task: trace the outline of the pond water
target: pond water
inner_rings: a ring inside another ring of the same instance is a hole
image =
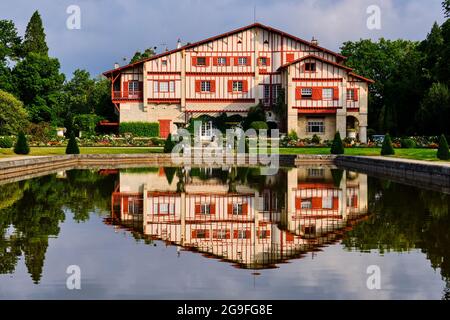
[[[0,299],[32,298],[37,299],[147,298],[154,299],[442,299],[450,298],[450,198],[448,194],[400,184],[359,173],[325,166],[312,165],[280,170],[276,176],[261,176],[258,168],[141,168],[62,171],[37,178],[0,185]],[[79,267],[81,290],[68,290],[67,283],[75,273],[69,266]]]

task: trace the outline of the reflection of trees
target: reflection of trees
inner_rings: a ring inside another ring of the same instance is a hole
[[[450,196],[432,191],[422,190],[412,187],[369,178],[369,210],[372,214],[370,219],[358,225],[346,235],[342,243],[348,248],[366,251],[377,249],[382,253],[386,251],[402,251],[419,248],[426,254],[433,268],[440,268],[442,276],[447,283],[447,293],[443,296],[449,298],[450,266],[450,209]]]
[[[89,214],[93,209],[108,210],[110,205],[109,201],[114,187],[114,177],[109,176],[103,177],[98,175],[94,172],[85,171],[72,171],[67,173],[67,179],[58,179],[55,174],[27,181],[8,184],[0,187],[2,193],[0,212],[0,273],[10,273],[14,271],[19,257],[24,254],[25,264],[34,282],[38,283],[41,277],[49,238],[58,236],[60,230],[59,225],[65,218],[64,208],[73,211],[74,219],[78,221],[83,221],[89,219]],[[7,234],[8,227],[13,230],[12,234]]]

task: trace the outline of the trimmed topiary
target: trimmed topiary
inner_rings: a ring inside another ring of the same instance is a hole
[[[173,149],[175,145],[175,141],[172,141],[172,136],[173,135],[169,134],[165,142],[164,147],[164,153],[168,153],[172,152],[172,148]]]
[[[80,154],[80,151],[74,134],[72,133],[70,136],[68,144],[66,148],[66,154]]]
[[[344,148],[341,137],[339,132],[336,132],[331,148],[330,152],[332,153],[330,154],[344,154]]]
[[[439,141],[439,145],[437,153],[437,158],[441,160],[450,160],[450,156],[449,147],[446,139],[444,135],[442,134],[440,137]]]
[[[394,148],[393,148],[391,139],[389,134],[386,134],[384,138],[384,139],[381,150],[381,155],[385,156],[388,155],[394,155],[395,153]]]
[[[414,140],[409,138],[403,138],[405,139],[401,139],[400,144],[401,142],[401,147],[404,148],[415,148],[416,146],[416,144]]]
[[[14,149],[14,153],[18,154],[22,154],[24,155],[29,154],[30,151],[25,134],[22,132],[21,131],[18,135],[18,136]]]

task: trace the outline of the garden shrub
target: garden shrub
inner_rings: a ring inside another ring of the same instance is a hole
[[[9,137],[7,136],[3,137],[0,137],[0,148],[12,148],[14,144],[13,140]]]
[[[400,140],[401,148],[415,148],[416,146],[416,144],[414,140],[409,138],[404,138]]]
[[[71,133],[68,144],[66,148],[66,154],[80,154],[80,151],[74,134],[72,133]]]
[[[439,145],[437,153],[437,158],[441,160],[448,160],[450,159],[450,155],[449,148],[447,141],[444,135],[442,134],[439,141]]]
[[[321,138],[315,134],[314,134],[311,140],[312,143],[315,144],[320,144],[321,140]]]
[[[332,153],[330,154],[344,154],[344,148],[342,140],[339,132],[336,132],[331,148],[330,152]]]
[[[268,128],[268,126],[266,122],[260,121],[255,121],[251,123],[250,126],[251,129],[260,130],[267,130]]]
[[[18,135],[17,141],[14,148],[14,152],[17,154],[22,154],[24,155],[29,154],[30,150],[29,146],[28,145],[27,139],[24,133],[22,132],[21,131]]]
[[[130,133],[134,136],[143,137],[158,137],[159,135],[159,123],[139,122],[121,122],[120,125],[119,130],[120,134]]]
[[[381,150],[381,155],[394,155],[395,153],[394,148],[393,148],[391,139],[389,134],[386,134],[384,138],[384,139]]]
[[[92,136],[96,134],[95,129],[98,123],[102,118],[94,114],[78,114],[80,115],[75,115],[73,118],[73,128],[79,131],[81,131],[84,136]]]
[[[42,122],[38,123],[30,123],[26,130],[26,134],[32,137],[32,141],[40,142],[46,144],[50,141],[53,140],[57,139],[57,132],[56,128],[45,122]]]

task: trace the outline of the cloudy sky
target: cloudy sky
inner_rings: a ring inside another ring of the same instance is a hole
[[[50,54],[60,60],[63,72],[69,75],[77,68],[88,69],[94,76],[110,69],[116,61],[123,65],[123,58],[130,59],[135,51],[157,46],[158,52],[166,47],[170,49],[175,48],[177,39],[181,38],[182,42],[193,42],[249,24],[254,21],[254,6],[257,21],[274,27],[308,40],[313,36],[319,39],[320,45],[336,51],[344,41],[365,38],[377,39],[383,37],[391,39],[402,38],[414,40],[421,40],[426,36],[434,21],[442,22],[444,18],[441,7],[441,0],[263,0],[219,0],[48,0],[0,0],[0,19],[12,19],[22,36],[27,23],[34,10],[38,9],[43,18]],[[381,10],[381,30],[368,30],[366,23],[369,15],[365,12],[370,5],[377,5]],[[71,5],[79,6],[81,13],[81,29],[71,30],[66,27],[66,22],[69,17],[66,9]]]

